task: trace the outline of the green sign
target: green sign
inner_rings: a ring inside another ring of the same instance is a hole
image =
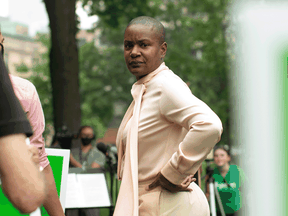
[[[55,181],[56,187],[58,194],[59,198],[60,197],[61,181],[62,176],[63,162],[64,158],[61,156],[48,156],[49,161],[52,169]],[[47,215],[48,215],[44,207],[41,207],[41,212],[42,216]]]
[[[62,177],[63,165],[64,157],[62,156],[53,156],[49,155],[48,157],[53,173],[55,181],[58,194],[58,196],[60,196],[61,182]],[[21,214],[11,203],[4,194],[4,193],[1,186],[0,189],[0,208],[1,214],[5,215],[14,216],[29,216],[29,214]],[[44,208],[45,207],[41,207],[41,212],[42,216],[47,216],[48,214]]]

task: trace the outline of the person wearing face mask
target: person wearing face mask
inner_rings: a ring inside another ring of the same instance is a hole
[[[83,169],[96,168],[104,167],[105,161],[105,155],[98,150],[97,148],[92,145],[92,141],[95,139],[95,135],[92,127],[88,126],[82,126],[79,130],[79,137],[81,140],[81,146],[80,148],[76,148],[71,150],[70,162],[73,167],[78,167]]]

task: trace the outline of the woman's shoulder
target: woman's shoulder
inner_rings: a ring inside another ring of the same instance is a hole
[[[79,147],[75,148],[75,147],[69,150],[72,152],[70,153],[75,154],[79,154],[80,150],[80,148]]]
[[[241,169],[238,165],[234,164],[231,164],[229,168],[230,171],[239,172],[243,172],[242,167]]]
[[[243,183],[246,179],[246,176],[242,168],[237,165],[233,164],[235,165],[230,165],[230,169],[229,167],[230,172],[232,175],[236,175],[240,177],[240,178]]]
[[[176,74],[171,70],[168,67],[167,69],[160,72],[160,73],[155,76],[155,80],[162,82],[169,83],[174,81],[183,83],[185,84],[183,80]]]
[[[158,73],[152,81],[151,79],[151,85],[156,85],[161,88],[162,91],[168,90],[171,91],[171,90],[176,91],[181,91],[185,90],[190,92],[191,91],[186,83],[177,75],[171,70],[169,69],[161,71],[159,74]]]

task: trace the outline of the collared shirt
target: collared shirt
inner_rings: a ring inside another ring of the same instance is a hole
[[[47,157],[47,153],[45,151],[45,146],[44,139],[42,135],[44,131],[45,127],[45,122],[44,115],[40,100],[38,94],[34,85],[29,81],[25,79],[9,74],[14,90],[15,94],[19,100],[25,113],[26,113],[28,119],[32,127],[33,134],[30,138],[30,143],[38,148],[40,165],[44,168],[50,163]]]
[[[142,99],[138,130],[138,182],[152,180],[160,172],[171,182],[179,186],[188,175],[195,174],[202,162],[220,139],[222,131],[222,124],[219,118],[205,103],[194,96],[186,84],[176,75],[170,69],[162,71],[153,78],[146,85],[147,89]],[[128,127],[133,125],[127,124]],[[123,133],[123,137],[127,136]]]

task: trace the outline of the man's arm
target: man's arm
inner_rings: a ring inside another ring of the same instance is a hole
[[[4,192],[15,207],[24,213],[29,213],[34,211],[42,204],[44,200],[46,195],[45,186],[45,182],[43,174],[39,172],[39,168],[32,162],[31,155],[28,151],[28,148],[25,142],[26,136],[23,134],[14,134],[0,137],[0,167],[1,179]]]
[[[50,216],[53,216],[64,215],[64,214],[58,195],[56,188],[55,182],[52,170],[50,164],[43,170],[45,176],[46,182],[47,180],[46,186],[48,190],[48,192],[45,200],[44,201],[43,205],[46,210]]]
[[[0,110],[0,171],[3,190],[14,206],[24,213],[28,213],[33,212],[36,208],[42,204],[46,194],[45,187],[45,182],[43,176],[39,171],[38,167],[32,160],[25,141],[26,137],[24,133],[28,136],[32,135],[32,131],[29,123],[21,106],[14,93],[2,56],[0,54],[0,87],[1,85],[0,94],[1,101]]]

